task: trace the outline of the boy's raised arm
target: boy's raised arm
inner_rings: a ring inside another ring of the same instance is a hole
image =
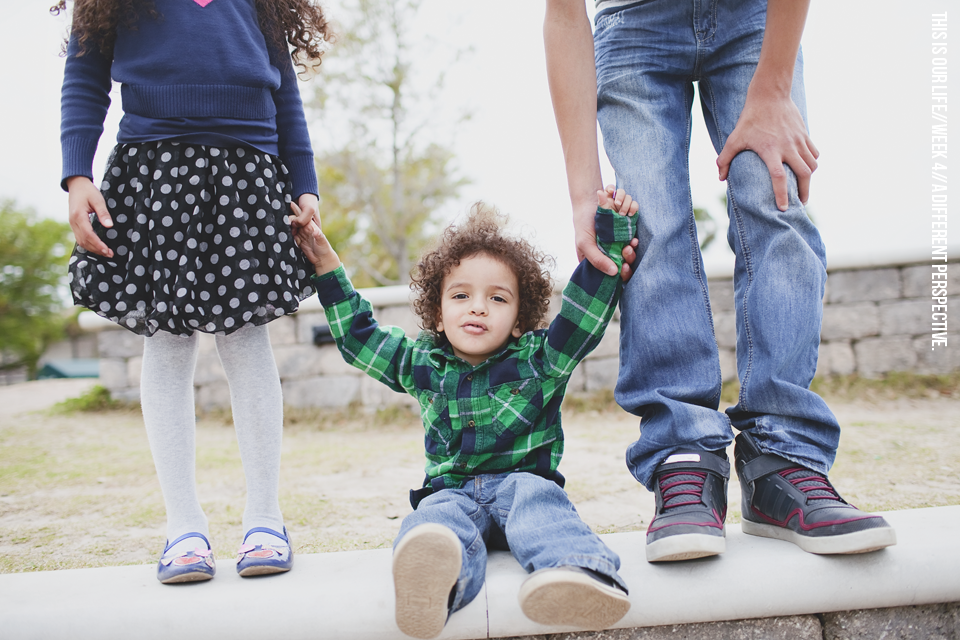
[[[302,211],[292,202],[291,207],[295,214],[292,222],[296,242],[306,258],[315,266],[316,276],[313,281],[338,348],[345,361],[398,392],[409,392],[413,391],[412,362],[414,343],[401,328],[392,326],[381,327],[374,318],[372,305],[357,293],[343,269],[339,258],[327,239],[311,217],[305,225],[297,221]]]
[[[616,308],[623,289],[623,283],[618,273],[624,262],[622,251],[634,239],[637,229],[636,221],[637,203],[621,190],[615,191],[596,191],[599,205],[595,210],[594,224],[599,251],[614,263],[618,270],[611,274],[606,274],[598,269],[587,259],[581,261],[563,290],[560,312],[549,327],[545,351],[545,361],[550,365],[546,373],[559,377],[569,376],[577,364],[597,346]],[[619,201],[620,213],[613,211]]]

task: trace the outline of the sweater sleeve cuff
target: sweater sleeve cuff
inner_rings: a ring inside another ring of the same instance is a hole
[[[595,217],[595,226],[598,243],[604,244],[621,243],[628,243],[635,237],[637,232],[636,215],[632,216],[621,215],[611,210],[598,207]]]
[[[312,275],[311,280],[317,291],[319,300],[325,308],[336,304],[343,301],[355,294],[355,290],[346,273],[342,264],[332,271],[320,276]]]
[[[303,155],[283,159],[285,165],[288,169],[291,175],[293,186],[293,196],[295,201],[305,193],[311,193],[318,196],[318,182],[314,163],[314,159],[312,155]]]
[[[92,170],[93,159],[97,148],[97,141],[84,138],[68,138],[61,141],[63,165],[62,170],[61,189],[67,191],[66,180],[74,176],[85,176],[94,181]]]

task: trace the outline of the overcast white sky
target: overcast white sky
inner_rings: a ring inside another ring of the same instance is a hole
[[[910,258],[923,260],[930,248],[931,13],[946,11],[948,2],[939,0],[917,3],[839,0],[813,3],[803,40],[810,132],[821,153],[820,166],[814,177],[809,206],[825,238],[831,264]],[[496,204],[558,258],[561,276],[569,272],[575,262],[563,162],[547,89],[542,42],[543,2],[490,0],[481,3],[426,0],[421,12],[422,28],[434,37],[473,47],[474,51],[450,79],[448,95],[452,114],[462,104],[470,105],[475,116],[458,131],[455,148],[462,173],[473,181],[449,213],[463,212],[478,198]],[[46,13],[51,0],[20,0],[7,3],[0,29],[0,85],[4,88],[0,111],[0,198],[9,198],[44,215],[66,220],[66,198],[59,188],[59,95],[63,63],[57,50],[67,22]],[[726,218],[718,199],[725,189],[717,179],[714,151],[698,114],[694,126],[691,165],[695,204],[708,208],[715,217]],[[113,108],[94,168],[98,174],[114,141],[119,109]],[[718,242],[707,263],[721,271],[725,262],[725,242]],[[958,90],[950,91],[950,104],[960,106]],[[960,240],[951,242],[951,256],[960,251]],[[335,16],[338,3],[329,0],[325,4]],[[605,179],[614,180],[607,167]]]

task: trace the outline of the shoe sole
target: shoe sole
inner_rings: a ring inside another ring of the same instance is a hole
[[[423,524],[412,529],[401,541],[394,552],[392,567],[396,600],[395,618],[397,625],[404,634],[418,638],[426,639],[435,637],[443,631],[448,615],[448,603],[451,591],[455,586],[462,567],[462,546],[460,540],[449,528],[436,524]]]
[[[891,526],[832,536],[814,537],[806,536],[782,527],[743,519],[740,526],[745,534],[781,540],[793,543],[806,552],[823,555],[855,554],[871,552],[890,546],[896,545],[896,532]]]
[[[608,628],[620,620],[630,610],[630,603],[626,595],[618,589],[602,584],[592,577],[578,572],[559,569],[546,569],[534,573],[523,583],[518,596],[522,612],[532,621],[545,625],[560,625],[576,627],[586,630],[600,630]]]
[[[250,566],[237,573],[242,577],[250,577],[287,572],[291,569],[273,566]]]
[[[648,562],[663,562],[688,560],[717,555],[725,551],[725,537],[700,534],[683,534],[666,537],[647,544],[646,549],[646,558]]]
[[[163,584],[175,584],[206,581],[214,577],[208,573],[200,572],[191,572],[172,577],[165,580],[159,581]]]

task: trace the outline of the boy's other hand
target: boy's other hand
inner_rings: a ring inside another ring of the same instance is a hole
[[[612,185],[607,185],[604,190],[598,190],[598,205],[602,208],[613,210],[621,215],[634,216],[638,211],[639,205],[633,198],[622,189],[617,189]]]
[[[617,212],[621,215],[634,216],[638,211],[639,205],[633,198],[622,189],[616,189],[613,185],[609,185],[603,190],[598,190],[598,205],[602,208],[609,209]],[[637,238],[633,238],[630,243],[625,246],[622,251],[623,262],[620,273],[621,279],[626,283],[633,274],[632,266],[637,257],[636,248],[639,242]]]

